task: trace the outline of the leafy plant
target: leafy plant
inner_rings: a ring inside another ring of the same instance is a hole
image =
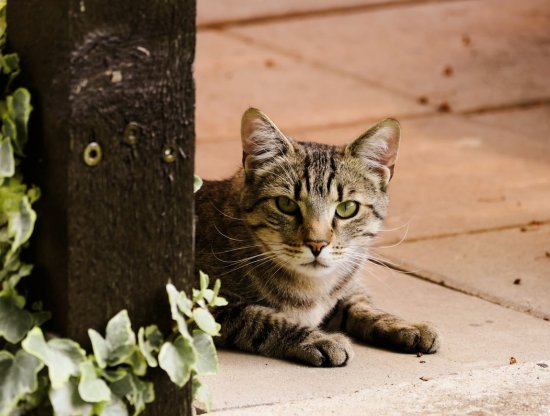
[[[21,87],[10,93],[12,82],[19,73],[19,60],[16,54],[3,54],[6,24],[5,19],[6,0],[0,0],[0,85],[4,86],[5,93],[0,100],[1,127],[0,132],[0,311],[0,416],[20,414],[39,406],[48,407],[57,415],[129,415],[129,405],[133,415],[138,415],[155,399],[154,386],[146,377],[149,367],[160,367],[165,371],[172,382],[181,387],[188,382],[192,382],[193,396],[208,411],[211,399],[206,386],[198,378],[218,371],[217,355],[212,336],[218,335],[220,327],[208,309],[228,304],[219,294],[220,280],[216,281],[211,290],[207,274],[200,273],[200,288],[192,292],[192,299],[169,283],[166,287],[172,318],[174,322],[173,331],[165,337],[156,325],[139,328],[136,337],[126,310],[122,310],[108,322],[104,335],[92,329],[88,330],[93,352],[88,353],[72,340],[45,335],[40,327],[51,315],[38,304],[29,309],[25,298],[16,289],[21,279],[31,274],[32,266],[21,261],[20,254],[32,235],[36,218],[32,205],[40,196],[39,189],[25,185],[18,170],[28,136],[27,124],[32,110],[29,91]],[[195,176],[194,189],[200,188],[202,181]]]

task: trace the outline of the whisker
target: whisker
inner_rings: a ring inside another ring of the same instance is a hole
[[[215,224],[214,223],[214,227],[219,234],[228,239],[233,241],[237,241],[242,242],[246,240],[244,240],[238,239],[230,237],[226,235],[218,229],[217,225]]]

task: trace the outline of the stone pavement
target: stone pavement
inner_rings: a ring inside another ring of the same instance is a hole
[[[392,353],[356,344],[356,358],[345,368],[318,369],[236,352],[220,351],[221,373],[205,380],[213,392],[216,414],[550,414],[550,384],[548,364],[550,352],[550,130],[550,3],[546,0],[319,0],[289,1],[199,0],[196,70],[197,96],[197,174],[209,179],[228,177],[241,164],[239,131],[240,115],[249,105],[262,109],[287,133],[299,139],[335,143],[349,143],[377,119],[393,116],[402,122],[402,145],[391,189],[391,211],[375,253],[388,267],[372,266],[363,271],[377,305],[409,319],[430,320],[440,328],[444,343],[438,355],[420,357]],[[519,364],[509,365],[512,355]]]

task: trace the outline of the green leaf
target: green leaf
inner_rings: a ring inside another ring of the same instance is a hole
[[[169,376],[170,380],[178,386],[181,387],[188,381],[197,360],[197,354],[191,342],[180,335],[176,338],[174,342],[165,342],[162,346],[158,357],[159,365],[162,369],[166,371]]]
[[[111,397],[111,392],[105,381],[99,378],[92,362],[90,361],[84,361],[80,366],[81,378],[78,387],[78,391],[81,397],[84,401],[93,403],[110,401]]]
[[[27,140],[28,134],[27,127],[32,107],[30,103],[30,94],[25,88],[18,88],[13,94],[13,95],[6,98],[7,109],[9,115],[13,120],[16,126],[17,132],[17,141],[12,143],[17,154],[23,155],[22,150]]]
[[[207,385],[203,384],[197,376],[193,376],[192,385],[192,396],[194,401],[197,402],[195,405],[200,408],[208,412],[209,412],[212,406],[212,398]]]
[[[72,378],[60,386],[51,388],[49,394],[50,402],[54,410],[54,414],[57,416],[92,416],[94,412],[93,405],[82,400],[78,392],[78,388],[76,379]]]
[[[15,173],[15,164],[14,151],[10,139],[7,137],[0,137],[0,177],[12,177]]]
[[[156,358],[164,340],[163,334],[160,331],[156,325],[152,325],[145,328],[140,328],[138,332],[138,344],[141,351],[147,362],[150,367],[157,367],[158,363]]]
[[[48,368],[49,376],[51,383],[53,389],[58,389],[65,385],[71,376],[77,376],[80,372],[80,365],[85,359],[85,353],[76,342],[68,339],[57,338],[46,342],[40,327],[35,327],[29,332],[27,336],[22,342],[22,346],[24,350],[42,360]]]
[[[203,183],[202,179],[199,176],[195,175],[194,176],[194,186],[193,186],[195,194],[201,187],[202,187]]]
[[[213,336],[219,335],[219,331],[221,327],[215,320],[214,318],[208,310],[204,308],[195,308],[193,311],[193,316],[194,320],[198,327],[206,333]]]
[[[0,61],[4,74],[10,74],[10,73],[19,71],[19,58],[17,54],[13,53],[10,54],[2,55]]]
[[[25,196],[21,198],[19,205],[19,210],[9,214],[8,231],[13,237],[13,242],[10,251],[10,255],[14,253],[22,245],[28,241],[33,231],[36,218],[36,212],[31,207],[28,197]]]
[[[39,386],[37,376],[38,372],[42,369],[43,364],[40,360],[24,351],[19,350],[15,356],[5,351],[0,351],[0,415],[9,415],[16,408],[17,404],[23,397],[36,391]]]
[[[135,335],[131,327],[131,323],[128,314],[127,310],[122,310],[112,318],[109,321],[106,328],[106,340],[112,350],[129,346],[136,345],[136,340]]]
[[[189,306],[189,300],[183,292],[178,292],[176,288],[173,285],[169,283],[166,287],[168,295],[171,312],[172,319],[176,321],[180,334],[190,340],[191,338],[184,315],[192,316],[192,312]],[[192,307],[192,301],[191,304]]]
[[[13,292],[9,293],[3,290],[0,294],[0,336],[4,337],[9,342],[13,344],[20,342],[33,326],[34,322],[33,317],[31,313],[23,309],[19,299],[14,296]]]
[[[136,338],[134,333],[131,328],[131,323],[126,310],[122,310],[108,322],[106,330],[106,338],[103,338],[97,331],[90,329],[88,332],[96,360],[100,368],[104,368],[107,366],[114,366],[122,364],[127,364],[133,367],[135,373],[139,375],[144,375],[148,366],[136,343]]]
[[[203,292],[208,288],[209,284],[209,276],[205,273],[201,271],[199,271],[199,276],[200,288],[201,292]]]
[[[102,336],[96,331],[92,329],[88,329],[88,334],[91,341],[93,353],[96,360],[100,368],[105,368],[107,365],[107,360],[109,356],[109,348],[108,344]]]
[[[136,415],[143,411],[147,403],[151,403],[155,399],[154,388],[153,384],[142,380],[138,377],[124,369],[119,367],[116,371],[109,372],[105,374],[105,378],[111,382],[110,387],[113,394],[119,397],[125,397],[132,406],[134,406],[135,411],[134,415]]]
[[[200,375],[215,375],[218,371],[218,362],[216,350],[213,340],[211,336],[199,330],[195,330],[193,333],[193,344],[198,354],[198,359],[196,363],[196,372]]]
[[[125,403],[117,396],[113,394],[110,401],[105,406],[101,412],[100,411],[100,416],[128,416],[128,410]]]

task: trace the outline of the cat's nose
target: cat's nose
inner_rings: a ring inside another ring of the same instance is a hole
[[[305,245],[308,246],[315,257],[319,256],[323,248],[325,248],[329,243],[328,241],[322,240],[307,240],[309,241],[305,241]]]

